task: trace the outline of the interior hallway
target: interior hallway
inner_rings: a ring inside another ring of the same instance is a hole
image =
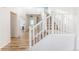
[[[29,32],[22,32],[21,37],[19,38],[11,38],[11,42],[6,46],[3,48],[2,47],[2,51],[21,51],[28,50],[29,45],[28,47],[29,43]]]

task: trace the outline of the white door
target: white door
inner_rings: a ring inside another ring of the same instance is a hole
[[[11,37],[16,37],[17,33],[17,17],[15,13],[11,12],[10,14],[11,18]]]

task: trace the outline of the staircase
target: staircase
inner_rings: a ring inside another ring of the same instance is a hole
[[[38,42],[46,36],[50,34],[51,34],[51,33],[53,29],[52,30],[52,25],[51,20],[52,22],[51,17],[52,16],[47,16],[46,19],[41,21],[33,27],[31,27],[33,28],[29,27],[29,38],[30,40],[29,45],[32,46]]]
[[[67,17],[68,18],[64,17],[65,15],[63,14],[58,14],[54,13],[54,14],[46,16],[45,17],[45,18],[46,19],[42,20],[34,26],[33,27],[29,27],[29,46],[30,48],[36,44],[43,39],[52,34],[59,34],[68,33],[66,34],[70,33],[68,29],[70,27],[66,27],[66,23],[65,25],[62,21],[61,22],[57,16],[59,15],[60,18],[62,15],[62,20],[66,19],[70,19]],[[70,16],[69,14],[68,16]],[[64,16],[63,17],[63,15],[64,15]],[[66,16],[67,16],[68,15],[66,15]]]

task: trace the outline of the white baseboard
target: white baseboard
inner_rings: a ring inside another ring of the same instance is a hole
[[[3,48],[11,42],[10,37],[8,40],[4,42],[5,44],[1,46],[0,47],[0,52],[2,49]]]

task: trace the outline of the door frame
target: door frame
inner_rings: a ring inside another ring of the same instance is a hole
[[[17,14],[14,12],[13,11],[10,11],[10,32],[11,32],[11,14],[16,15],[16,23],[17,23]],[[16,30],[16,36],[15,37],[10,36],[11,38],[17,38],[17,30]],[[18,29],[16,25],[16,29]],[[16,24],[17,25],[17,24]]]

